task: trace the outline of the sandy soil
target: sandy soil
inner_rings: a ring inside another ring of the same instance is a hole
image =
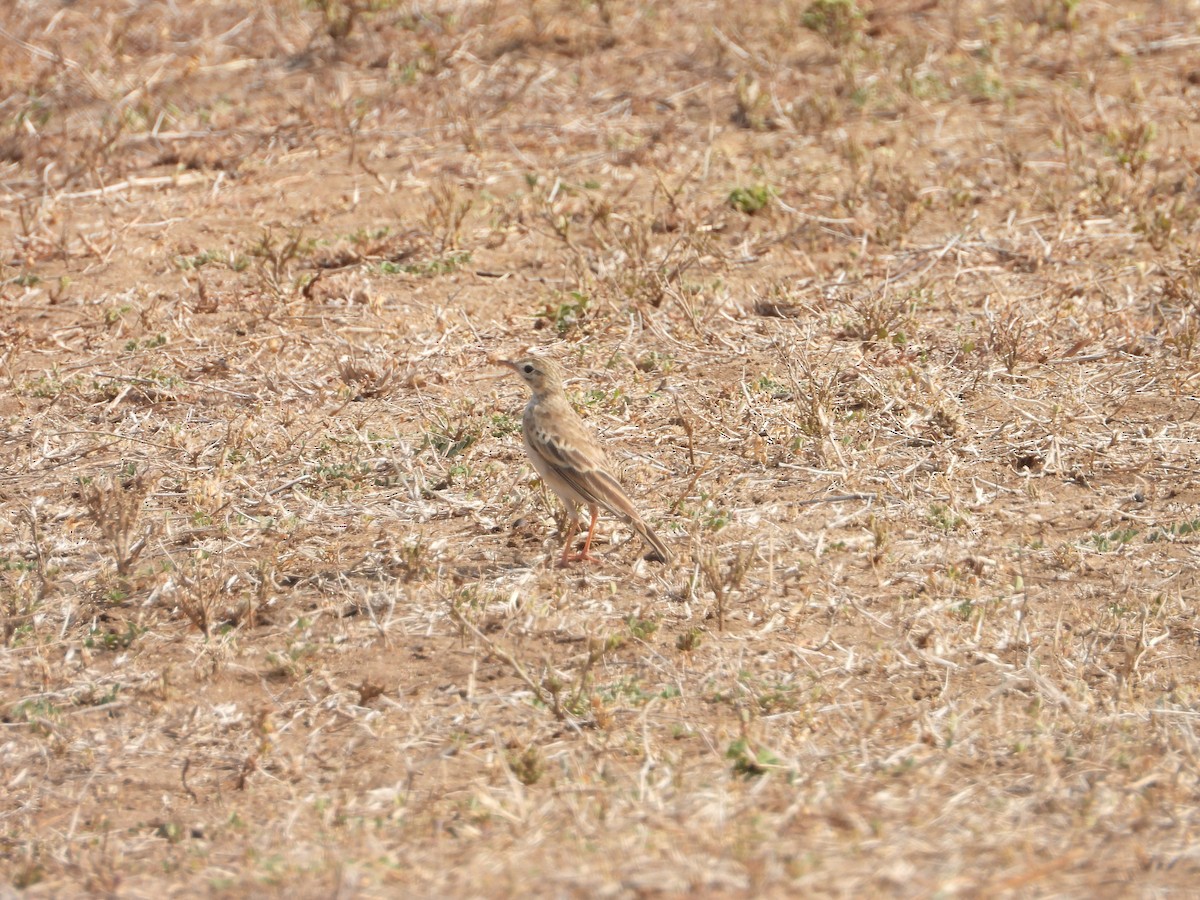
[[[0,889],[28,896],[735,896],[1066,897],[1185,896],[1200,880],[1196,579],[1200,520],[1200,3],[721,2],[271,2],[95,3],[15,3],[0,23]],[[610,448],[638,505],[680,557],[657,566],[619,520],[603,519],[597,564],[557,568],[561,515],[524,458],[518,428],[525,387],[489,360],[533,349],[563,362],[578,409]]]

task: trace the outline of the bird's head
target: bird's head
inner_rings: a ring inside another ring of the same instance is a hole
[[[525,357],[515,360],[501,360],[500,362],[514,371],[527,383],[534,394],[538,395],[557,390],[561,391],[564,378],[563,372],[556,363],[548,359],[537,357]]]

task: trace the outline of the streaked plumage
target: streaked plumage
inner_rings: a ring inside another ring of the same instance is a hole
[[[525,447],[532,464],[543,480],[560,498],[566,508],[569,521],[562,562],[593,559],[589,552],[601,506],[626,521],[665,563],[671,561],[672,553],[640,516],[624,489],[612,473],[612,467],[603,449],[574,410],[563,391],[563,372],[550,360],[534,357],[502,361],[513,370],[531,387],[532,395],[523,413],[522,430]],[[578,528],[579,508],[582,504],[589,507],[591,522],[582,553],[574,558],[569,553],[571,540]]]

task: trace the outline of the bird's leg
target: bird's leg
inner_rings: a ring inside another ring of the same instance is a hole
[[[570,562],[581,561],[597,561],[597,558],[590,555],[590,547],[598,521],[599,507],[594,505],[590,505],[591,521],[582,552],[574,555],[569,554],[570,544],[569,538],[564,549],[561,565],[565,565]],[[578,519],[572,521],[572,537],[574,534],[574,526],[577,525]]]
[[[582,552],[579,556],[579,560],[590,561],[596,560],[589,553],[591,543],[593,539],[597,524],[599,512],[599,507],[593,504],[590,507],[591,518],[590,525]]]
[[[560,565],[565,566],[574,559],[570,555],[570,549],[572,540],[576,532],[578,525],[578,519],[574,516],[569,516],[566,526],[566,534],[562,554],[560,560]]]

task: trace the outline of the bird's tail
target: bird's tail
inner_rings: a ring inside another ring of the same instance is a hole
[[[673,555],[669,548],[645,522],[639,519],[634,519],[630,522],[645,543],[653,549],[663,563],[668,563],[672,561]]]

